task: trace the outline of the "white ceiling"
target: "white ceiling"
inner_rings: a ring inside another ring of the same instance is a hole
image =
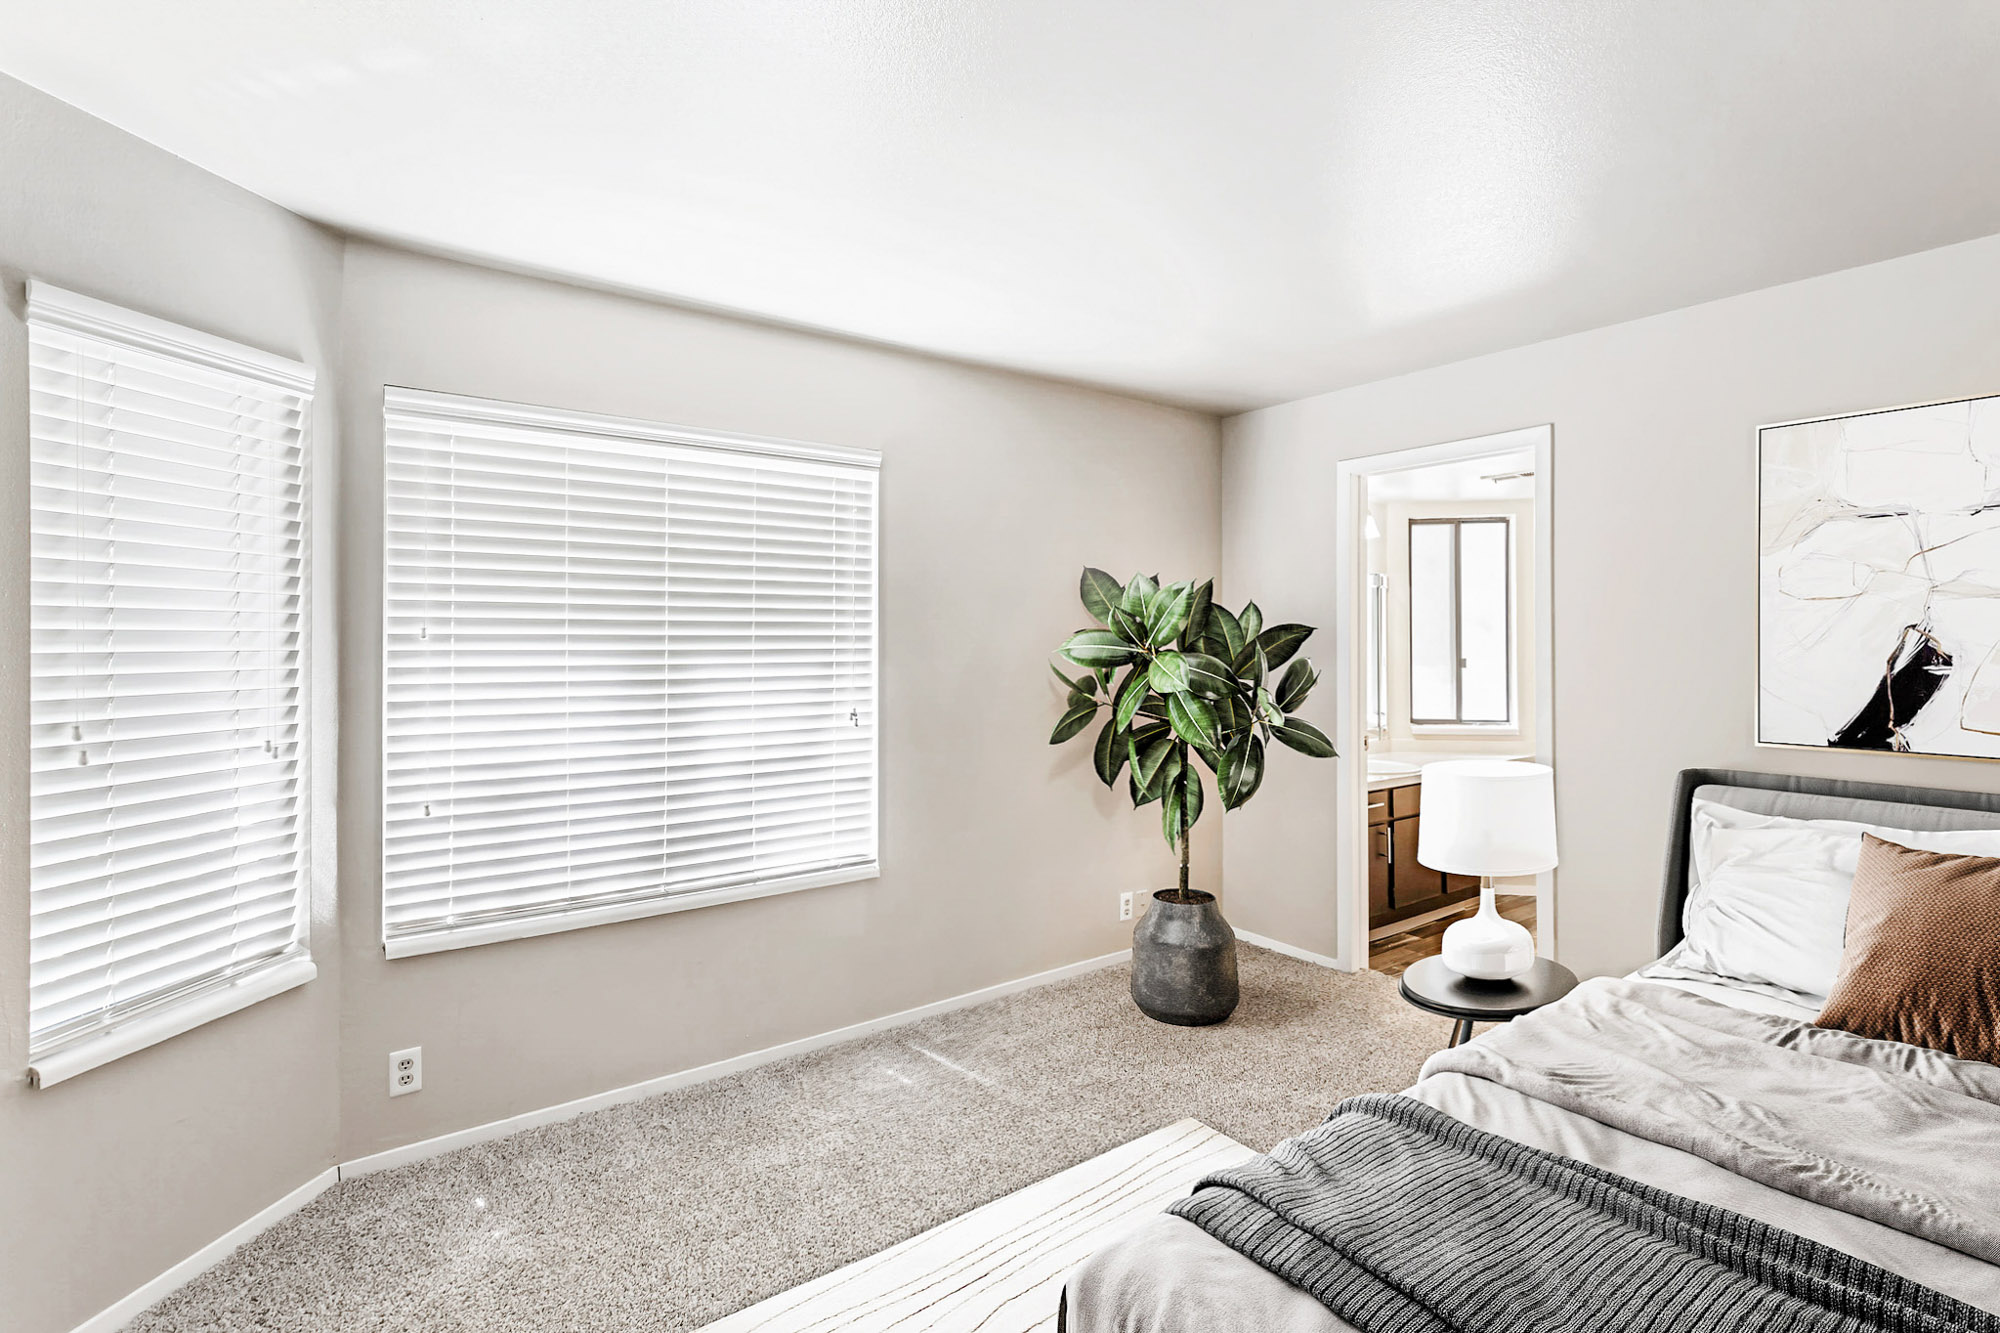
[[[0,69],[306,215],[368,234],[685,301],[1219,409],[1260,405],[2000,230],[2000,6],[1972,0],[1341,0],[175,0],[0,0]]]
[[[1511,500],[1535,497],[1535,451],[1531,448],[1367,476],[1367,497],[1370,505],[1388,501]]]

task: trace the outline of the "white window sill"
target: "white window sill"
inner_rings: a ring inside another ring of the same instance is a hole
[[[31,1087],[46,1088],[245,1008],[316,978],[316,967],[308,955],[294,954],[243,976],[223,987],[195,995],[181,1002],[137,1016],[108,1029],[81,1038],[31,1060],[27,1075]]]
[[[539,916],[527,917],[386,939],[383,945],[387,958],[396,959],[562,932],[591,926],[627,921],[720,904],[879,878],[879,862],[871,861],[866,864],[766,881]]]
[[[1486,737],[1498,739],[1519,737],[1523,734],[1517,725],[1490,724],[1412,724],[1411,735],[1418,737]]]

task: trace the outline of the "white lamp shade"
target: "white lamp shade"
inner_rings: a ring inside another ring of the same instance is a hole
[[[1501,877],[1541,873],[1557,866],[1552,768],[1540,764],[1507,761],[1469,760],[1424,764],[1421,777],[1421,806],[1417,858],[1422,865],[1445,873]]]

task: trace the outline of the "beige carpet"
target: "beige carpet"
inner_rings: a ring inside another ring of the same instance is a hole
[[[1407,1086],[1449,1025],[1408,1008],[1380,973],[1340,974],[1246,947],[1243,1004],[1228,1024],[1195,1030],[1152,1023],[1130,1005],[1125,968],[1108,969],[712,1082],[341,1184],[130,1325],[134,1333],[441,1333],[498,1329],[579,1333],[689,1330],[876,1252],[967,1211],[1185,1117],[1196,1119],[1258,1150],[1315,1123],[1344,1096]]]

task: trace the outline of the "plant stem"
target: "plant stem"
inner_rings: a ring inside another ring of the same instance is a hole
[[[1179,892],[1182,899],[1186,898],[1189,892],[1189,830],[1183,829],[1180,834],[1179,841],[1180,862],[1179,875]]]

